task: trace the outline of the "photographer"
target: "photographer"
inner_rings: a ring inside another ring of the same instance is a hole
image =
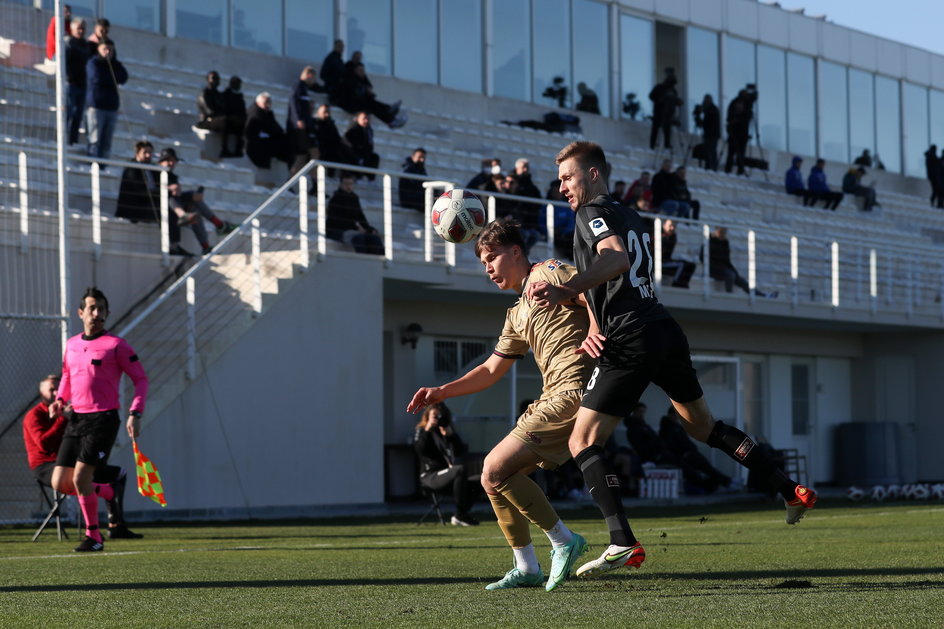
[[[750,136],[750,126],[753,119],[753,107],[758,95],[755,84],[748,84],[729,105],[727,111],[728,153],[726,161],[725,172],[730,173],[734,164],[736,163],[738,176],[746,174],[744,166],[745,153]]]
[[[469,480],[466,467],[460,458],[469,450],[452,425],[450,410],[444,403],[440,402],[427,406],[420,420],[415,427],[413,445],[421,466],[420,483],[433,491],[439,491],[451,486],[456,504],[456,512],[451,519],[451,524],[458,526],[476,526],[479,522],[469,513],[473,502],[473,487]]]
[[[552,85],[546,88],[542,93],[542,97],[549,98],[555,100],[560,108],[565,108],[568,89],[564,84],[564,77],[557,76],[553,78]]]
[[[718,165],[717,144],[721,137],[720,120],[720,111],[714,103],[711,94],[705,94],[702,103],[695,106],[693,113],[696,128],[702,129],[703,138],[701,151],[701,155],[697,156],[707,170],[717,171]]]
[[[678,107],[683,104],[676,89],[677,79],[672,68],[666,68],[666,77],[662,83],[658,84],[651,90],[649,97],[653,104],[652,127],[650,137],[650,149],[655,149],[657,137],[660,129],[662,130],[665,149],[671,149],[671,129],[672,125],[678,124]]]

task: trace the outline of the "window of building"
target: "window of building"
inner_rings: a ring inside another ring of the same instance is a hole
[[[439,34],[438,0],[395,0],[394,8],[394,72],[396,76],[411,80],[434,84],[438,82],[438,61],[437,57]]]
[[[760,145],[768,149],[777,150],[786,150],[787,145],[786,130],[786,72],[785,51],[767,46],[757,45],[757,79],[758,97],[756,109]]]
[[[573,95],[574,106],[588,112],[596,112],[606,116],[610,114],[610,96],[608,10],[608,5],[592,0],[573,0],[572,11],[572,29],[573,73],[576,90]]]
[[[723,91],[724,107],[721,111],[726,111],[727,106],[747,84],[756,84],[755,46],[751,42],[737,38],[726,36],[724,40],[725,44],[723,76]]]
[[[482,69],[482,9],[481,0],[441,0],[442,24],[462,24],[462,29],[451,29],[446,36],[440,38],[441,86],[481,93],[483,76]]]
[[[363,60],[368,74],[391,74],[392,63],[391,56],[391,3],[374,0],[347,0],[346,22],[347,30],[346,53],[347,57],[355,51],[362,51]]]
[[[687,32],[686,54],[687,78],[686,82],[687,87],[688,105],[687,109],[690,113],[696,104],[702,103],[705,94],[710,94],[716,106],[720,107],[719,88],[720,63],[719,58],[719,39],[717,33],[696,27],[688,27]]]
[[[873,154],[875,150],[875,123],[874,78],[872,74],[867,72],[850,68],[848,72],[849,105],[850,155],[853,160],[861,154],[867,148]]]
[[[820,61],[818,78],[819,114],[819,156],[829,160],[849,162],[848,131],[848,93],[845,67],[834,63]]]
[[[543,0],[532,4],[533,44],[533,89],[532,94],[534,102],[544,105],[570,107],[575,101],[575,86],[571,79],[570,39],[569,0]],[[559,105],[560,96],[566,94],[563,104]]]
[[[928,92],[926,88],[906,82],[902,86],[902,117],[904,174],[917,177],[925,177],[925,171],[923,153],[927,150],[929,143],[929,133]]]
[[[876,152],[888,171],[895,172],[901,172],[901,114],[899,86],[899,81],[884,76],[876,75],[875,80]]]
[[[741,367],[744,417],[744,430],[747,434],[756,436],[764,434],[763,412],[764,392],[764,363],[762,359],[742,358]]]
[[[335,37],[334,30],[334,0],[284,0],[285,12],[285,54],[299,59],[317,62],[320,70],[320,61],[332,50]],[[345,58],[350,54],[350,47],[345,48]]]
[[[256,0],[232,0],[232,40],[234,46],[269,54],[282,55],[282,48],[283,20],[281,3],[261,3]]]
[[[161,31],[161,6],[159,0],[103,0],[103,13],[113,24],[155,32]],[[73,12],[76,6],[73,1]],[[91,34],[90,28],[87,34]]]
[[[434,377],[438,380],[450,380],[463,373],[470,367],[473,362],[479,360],[490,351],[492,344],[489,340],[481,339],[434,339],[434,352],[433,357]]]
[[[491,72],[494,95],[521,100],[530,100],[531,91],[530,70],[531,64],[530,47],[530,13],[528,0],[505,0],[492,4],[492,50]]]
[[[787,52],[788,146],[791,152],[809,156],[816,156],[815,97],[815,74],[813,57]]]
[[[205,0],[201,2],[181,3],[176,4],[176,36],[204,41],[216,44],[228,44],[229,6],[229,0]]]
[[[930,115],[929,122],[929,143],[934,143],[940,148],[944,143],[944,92],[932,89],[929,93],[929,111]]]
[[[791,367],[791,391],[792,413],[792,435],[806,435],[810,434],[812,399],[811,394],[810,364],[794,363]]]

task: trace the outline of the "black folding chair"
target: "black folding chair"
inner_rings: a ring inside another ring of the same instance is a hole
[[[421,492],[426,495],[431,499],[431,506],[416,523],[418,525],[422,524],[435,510],[441,525],[445,525],[445,520],[441,509],[439,497],[436,491],[424,486],[421,483]]]
[[[37,480],[43,500],[50,509],[44,520],[34,534],[31,541],[35,542],[40,535],[48,525],[52,519],[55,519],[59,542],[69,537],[62,524],[61,506],[67,496],[56,491]],[[49,491],[52,491],[52,497],[50,497]]]

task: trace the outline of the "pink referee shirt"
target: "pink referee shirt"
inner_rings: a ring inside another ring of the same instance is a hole
[[[58,398],[71,403],[77,413],[92,413],[116,409],[120,407],[119,386],[122,373],[126,373],[134,383],[135,395],[130,407],[131,411],[143,412],[148,388],[148,380],[144,370],[134,351],[126,341],[105,331],[94,339],[86,340],[83,333],[68,339],[63,361],[62,377],[58,391]]]

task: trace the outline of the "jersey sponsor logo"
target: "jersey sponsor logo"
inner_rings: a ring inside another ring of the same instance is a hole
[[[595,218],[589,222],[589,227],[593,235],[596,236],[604,232],[609,230],[607,225],[603,218]]]
[[[563,262],[557,259],[550,259],[546,261],[547,268],[552,271],[559,267],[563,266]]]
[[[606,475],[606,482],[608,487],[620,487],[618,476],[614,475]]]
[[[741,443],[735,451],[734,456],[739,460],[743,461],[753,448],[755,444],[750,438],[751,437],[746,437]]]
[[[540,445],[542,443],[542,439],[537,435],[534,433],[530,431],[526,431],[526,434],[529,440],[536,444]]]

